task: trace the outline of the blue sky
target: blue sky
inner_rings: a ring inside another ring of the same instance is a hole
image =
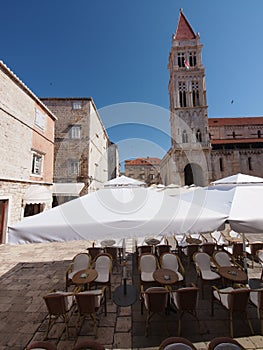
[[[111,139],[118,143],[122,159],[140,156],[162,156],[170,147],[169,130],[169,102],[168,89],[169,73],[167,67],[172,35],[176,29],[180,7],[195,31],[200,33],[203,50],[203,62],[205,66],[209,117],[263,116],[262,95],[262,87],[263,65],[261,64],[263,51],[262,38],[263,29],[262,24],[263,0],[222,0],[218,1],[204,0],[96,0],[47,0],[43,2],[34,0],[1,0],[1,14],[0,29],[1,35],[0,58],[38,97],[92,97],[108,130]],[[116,111],[116,103],[117,107],[118,120],[112,120],[108,112]],[[139,146],[139,140],[148,143],[149,147]],[[151,119],[152,105],[156,106],[154,115]],[[125,143],[126,151],[121,153]],[[132,105],[132,113],[127,112]],[[141,124],[147,127],[141,130]]]

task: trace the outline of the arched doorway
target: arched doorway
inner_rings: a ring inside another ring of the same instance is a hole
[[[203,174],[202,169],[198,164],[192,163],[190,163],[185,166],[184,171],[185,185],[189,185],[187,186],[194,184],[197,186],[203,186]]]

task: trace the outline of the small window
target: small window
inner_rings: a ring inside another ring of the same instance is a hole
[[[78,175],[79,173],[79,162],[74,160],[70,160],[68,163],[68,175]]]
[[[232,137],[235,139],[236,138],[236,134],[234,130],[232,133]]]
[[[252,161],[251,157],[248,157],[248,166],[249,170],[253,170],[252,167]]]
[[[81,101],[77,101],[73,102],[73,108],[74,110],[78,110],[82,108],[82,106]]]
[[[261,138],[261,130],[258,130],[257,133],[258,138]]]
[[[75,125],[71,127],[70,132],[70,138],[73,139],[80,139],[80,136],[81,126],[75,126]]]
[[[35,175],[41,175],[42,173],[42,167],[43,159],[43,155],[39,154],[35,152],[33,152],[32,155],[32,166],[31,173]]]
[[[219,164],[221,173],[224,169],[223,168],[223,159],[221,158],[219,158]]]
[[[184,130],[182,134],[182,143],[188,143],[188,136],[186,130]]]
[[[202,142],[202,136],[199,128],[196,133],[196,136],[197,142]]]
[[[196,66],[196,52],[189,52],[189,63],[191,67]]]

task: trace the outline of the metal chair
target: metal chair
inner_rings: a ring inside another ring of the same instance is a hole
[[[260,329],[262,336],[263,334],[263,289],[258,289],[260,290],[251,290],[250,293],[249,299],[250,301],[257,309],[258,318],[260,319]]]
[[[252,268],[254,268],[254,261],[258,259],[257,251],[262,250],[263,248],[263,242],[261,241],[256,241],[249,243],[249,246],[246,246],[246,253],[250,255],[252,262]]]
[[[88,269],[91,263],[91,256],[87,253],[80,253],[76,255],[75,255],[73,259],[66,272],[66,292],[68,289],[68,287],[74,284],[72,281],[72,277],[79,271]]]
[[[139,257],[138,268],[139,273],[140,277],[140,283],[143,288],[155,285],[156,283],[153,276],[154,271],[159,267],[158,259],[157,258],[154,254],[148,253],[144,253]]]
[[[76,304],[77,304],[78,312],[79,318],[78,316],[77,325],[79,329],[87,317],[91,317],[91,318],[93,322],[94,333],[96,338],[97,338],[97,324],[96,315],[99,310],[103,305],[104,308],[104,312],[106,317],[107,313],[106,294],[105,291],[106,287],[103,287],[102,289],[86,291],[75,294]]]
[[[182,318],[183,316],[186,312],[192,315],[197,320],[199,329],[200,329],[199,318],[198,320],[197,312],[198,290],[199,290],[195,285],[191,285],[193,286],[180,288],[176,290],[171,292],[171,300],[173,305],[175,306],[179,313],[178,314],[179,318],[178,323],[178,336],[181,336],[181,324]]]
[[[160,264],[161,268],[164,268],[172,270],[177,273],[178,279],[178,283],[180,284],[184,284],[185,278],[185,271],[179,256],[173,253],[163,253],[160,258]]]
[[[91,283],[91,287],[92,285],[99,286],[104,286],[104,285],[108,286],[109,293],[109,297],[111,300],[111,285],[112,265],[112,258],[110,254],[106,253],[102,253],[97,256],[96,257],[94,261],[94,268],[98,273],[98,275],[96,279]]]
[[[211,270],[211,258],[207,253],[199,252],[198,252],[193,255],[193,258],[195,265],[197,273],[197,276],[200,278],[201,282],[202,296],[204,296],[204,284],[207,283],[221,280],[221,276],[217,273]]]
[[[165,315],[167,306],[169,293],[167,289],[163,287],[150,287],[141,295],[142,299],[142,304],[143,306],[143,301],[147,312],[146,325],[145,335],[148,336],[149,323],[151,319],[155,314],[160,314],[158,315],[163,316],[165,329],[167,333],[168,333]],[[142,313],[143,312],[143,308],[141,308]]]
[[[53,292],[46,295],[43,298],[47,307],[49,315],[48,316],[48,325],[45,337],[46,339],[48,336],[49,331],[59,318],[65,323],[66,332],[68,337],[69,337],[69,330],[68,328],[69,318],[68,314],[71,309],[73,305],[73,301],[74,301],[72,293],[64,292],[56,291],[58,292]]]
[[[244,314],[246,318],[250,328],[252,335],[254,333],[251,322],[248,318],[247,313],[247,306],[249,298],[250,290],[247,288],[239,288],[235,289],[231,287],[228,287],[223,289],[219,289],[213,285],[211,293],[211,310],[212,316],[214,313],[214,301],[216,301],[229,311],[230,323],[230,335],[233,339],[233,317],[234,313],[239,313],[240,315]]]

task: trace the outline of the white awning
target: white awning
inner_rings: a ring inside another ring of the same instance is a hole
[[[52,187],[52,189],[53,195],[60,196],[79,196],[79,194],[83,188],[85,184],[81,182],[77,183],[54,183]]]
[[[23,204],[31,204],[44,203],[48,203],[52,202],[52,197],[51,186],[50,189],[43,185],[31,185],[26,191],[23,198]]]

